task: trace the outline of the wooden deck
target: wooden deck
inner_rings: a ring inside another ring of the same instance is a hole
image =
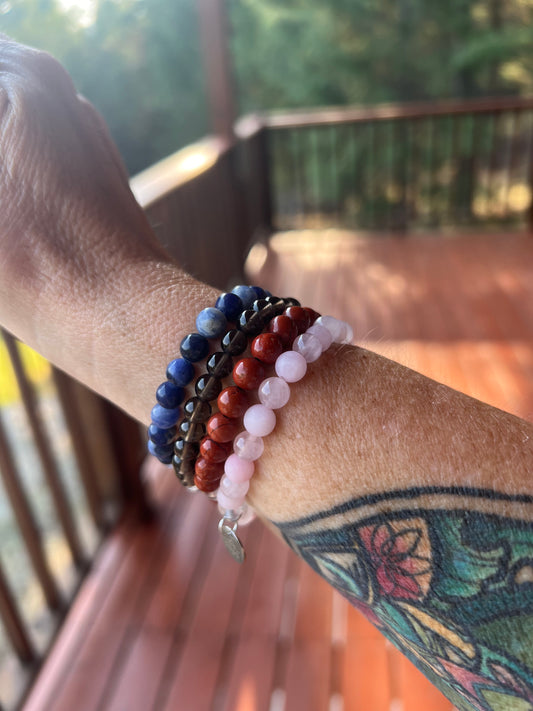
[[[142,528],[127,519],[105,544],[26,703],[23,711],[429,711],[451,711],[452,706],[352,608],[257,522],[245,532],[248,560],[241,568],[228,560],[217,539],[214,505],[181,489],[169,474],[149,464],[147,475],[158,517]],[[521,416],[533,420],[533,238],[513,235],[395,238],[330,232],[279,235],[269,249],[255,248],[248,263],[250,281],[263,284],[275,293],[292,294],[321,311],[339,315],[355,325],[356,340],[450,385]]]

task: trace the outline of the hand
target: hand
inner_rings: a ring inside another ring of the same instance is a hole
[[[77,94],[69,75],[50,55],[18,44],[0,35],[0,322],[21,338],[39,344],[41,324],[48,322],[48,311],[64,308],[81,314],[87,300],[106,293],[116,273],[133,261],[141,259],[168,259],[153,234],[142,211],[130,191],[126,171],[102,119],[93,107]]]

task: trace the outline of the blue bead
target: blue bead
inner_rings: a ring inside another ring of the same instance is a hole
[[[149,440],[148,443],[148,451],[160,461],[165,464],[169,464],[172,462],[174,445],[156,445],[153,441]]]
[[[152,408],[151,415],[152,422],[157,426],[163,429],[167,429],[175,425],[180,417],[181,411],[180,407],[170,409],[166,408],[159,404],[157,404]]]
[[[178,386],[183,387],[190,383],[194,376],[194,368],[190,361],[178,357],[169,363],[166,374],[168,379]]]
[[[253,289],[256,295],[256,299],[263,299],[270,294],[267,291],[261,287],[257,286],[252,286],[251,288]]]
[[[245,309],[251,308],[252,304],[257,298],[256,294],[253,288],[249,286],[242,285],[238,285],[232,289],[232,293],[237,294],[241,299],[243,303]]]
[[[170,381],[166,381],[157,388],[156,397],[157,402],[166,408],[172,409],[177,407],[180,405],[184,398],[185,393],[184,388],[176,385]]]
[[[200,335],[210,338],[221,337],[227,331],[227,319],[223,312],[217,308],[209,307],[202,310],[198,315],[196,321],[196,327]]]
[[[182,357],[192,362],[197,362],[205,358],[209,352],[209,342],[205,337],[197,333],[190,333],[182,341],[180,345],[180,350]]]
[[[148,436],[151,441],[156,445],[167,445],[173,442],[174,438],[176,437],[177,431],[175,427],[164,429],[159,427],[152,422],[148,428]]]
[[[216,302],[216,308],[223,312],[229,321],[236,322],[244,309],[243,303],[240,297],[237,294],[231,293],[224,293],[219,296]]]

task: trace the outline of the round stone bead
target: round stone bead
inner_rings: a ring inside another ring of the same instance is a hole
[[[254,291],[256,295],[256,299],[264,299],[272,295],[267,291],[266,290],[259,286],[251,286],[251,287]]]
[[[207,421],[207,430],[209,437],[217,442],[223,443],[232,441],[240,428],[240,423],[238,419],[227,417],[221,413],[216,413]]]
[[[175,454],[172,459],[172,463],[176,476],[188,486],[192,484],[194,473],[195,460],[183,459],[176,455]]]
[[[238,295],[233,293],[223,293],[218,298],[215,304],[216,308],[220,310],[226,317],[228,321],[235,322],[240,314],[245,309],[242,301]]]
[[[220,506],[226,509],[237,509],[244,504],[244,497],[236,498],[229,497],[225,494],[219,489],[217,493],[217,500]]]
[[[240,529],[240,527],[249,525],[256,517],[255,513],[251,507],[245,502],[237,509],[228,509],[218,503],[218,512],[227,520],[237,522]]]
[[[220,481],[221,478],[224,472],[224,464],[213,462],[203,458],[204,457],[199,457],[195,463],[195,475],[207,480],[214,481]]]
[[[303,355],[307,363],[310,363],[316,361],[322,353],[322,346],[320,340],[312,334],[305,332],[297,337],[293,345],[293,350]]]
[[[219,486],[222,493],[234,499],[245,497],[249,489],[249,481],[236,482],[223,475],[220,480]]]
[[[212,307],[207,307],[200,312],[196,319],[196,327],[199,334],[208,338],[221,337],[227,329],[227,319],[225,315],[220,309]]]
[[[194,479],[194,485],[201,491],[205,493],[209,493],[213,492],[217,490],[219,485],[219,480],[214,479],[212,480],[206,479],[195,474]]]
[[[251,346],[251,352],[253,356],[262,362],[268,364],[274,364],[277,358],[283,351],[283,343],[280,337],[274,333],[261,333],[253,339]]]
[[[299,334],[305,332],[307,328],[311,325],[310,321],[310,317],[308,313],[301,307],[297,306],[290,306],[285,310],[284,314],[293,320],[297,327]]]
[[[221,341],[221,347],[224,352],[236,356],[242,354],[246,349],[248,345],[248,339],[245,333],[236,329],[232,329],[225,334]]]
[[[227,376],[232,372],[233,366],[233,357],[228,353],[220,352],[216,352],[210,356],[206,364],[208,372],[218,378],[223,378]]]
[[[276,415],[271,409],[262,404],[254,404],[246,412],[243,419],[243,424],[246,430],[252,435],[259,437],[265,437],[273,431],[276,423]]]
[[[290,396],[290,389],[288,383],[283,379],[279,377],[269,377],[260,384],[258,391],[259,398],[262,404],[271,409],[278,409],[286,405]]]
[[[254,311],[253,309],[249,309],[242,312],[238,321],[238,327],[242,332],[248,336],[254,336],[259,334],[263,330],[265,321],[264,320],[261,312]]]
[[[173,447],[172,443],[165,445],[159,445],[155,444],[152,440],[148,440],[148,451],[160,461],[165,464],[169,464],[172,462],[173,452]]]
[[[250,309],[254,301],[258,298],[255,291],[254,291],[253,287],[244,285],[238,285],[232,289],[232,293],[240,297],[243,303],[244,309]]]
[[[288,316],[282,315],[278,315],[268,324],[268,331],[279,336],[285,348],[291,348],[294,341],[298,334],[298,330],[296,324]]]
[[[184,388],[176,385],[172,382],[167,380],[158,387],[156,391],[156,396],[157,402],[166,408],[170,409],[177,408],[183,400],[185,393]]]
[[[292,306],[296,306],[300,307],[302,305],[301,304],[296,298],[292,297],[288,297],[283,299],[287,307]]]
[[[254,461],[260,458],[264,450],[264,443],[261,437],[254,436],[245,430],[235,437],[233,446],[235,454],[245,460]]]
[[[182,460],[194,460],[198,457],[199,451],[199,446],[197,442],[187,442],[181,437],[176,440],[174,444],[174,454]]]
[[[286,351],[280,355],[275,364],[275,370],[277,375],[290,383],[299,381],[303,378],[307,370],[307,363],[304,357],[299,353],[295,351]]]
[[[152,422],[148,428],[148,437],[154,444],[159,445],[166,445],[172,443],[176,435],[177,431],[175,425],[170,428],[160,428]]]
[[[268,303],[272,304],[274,308],[274,314],[275,316],[283,314],[286,307],[284,300],[274,296],[269,296],[264,300]]]
[[[346,334],[346,324],[343,322],[331,316],[326,315],[318,318],[315,323],[323,326],[329,330],[332,336],[334,342],[341,343]]]
[[[233,481],[237,483],[247,481],[252,478],[255,468],[254,462],[251,460],[244,459],[236,454],[230,454],[224,464],[224,471],[226,476]]]
[[[158,403],[151,409],[151,421],[158,427],[164,429],[168,429],[177,423],[182,411],[179,407],[175,408],[166,408]]]
[[[275,315],[274,305],[265,299],[259,299],[254,302],[251,309],[261,314],[262,322],[264,324],[271,320]]]
[[[222,388],[221,380],[213,375],[206,373],[199,377],[195,384],[195,391],[199,399],[205,401],[215,400]]]
[[[201,335],[198,333],[190,333],[182,341],[180,345],[180,352],[182,357],[192,362],[197,362],[202,360],[209,354],[209,343],[206,337]]]
[[[211,462],[225,462],[232,452],[232,441],[223,443],[217,442],[209,437],[204,437],[200,443],[200,453],[203,458]]]
[[[331,345],[333,341],[333,338],[329,330],[320,324],[315,323],[305,332],[316,336],[319,340],[322,347],[322,352],[326,351]]]
[[[184,387],[191,381],[194,376],[194,368],[191,362],[183,358],[177,358],[170,362],[167,368],[166,377],[177,386]]]
[[[217,401],[218,408],[220,412],[228,417],[235,418],[242,417],[249,405],[248,399],[245,392],[241,389],[235,386],[231,386],[224,389],[219,395]]]
[[[343,340],[341,342],[344,344],[349,344],[353,342],[354,336],[353,328],[347,322],[343,322],[345,327],[345,332]]]
[[[321,314],[313,309],[309,307],[303,307],[303,310],[309,315],[310,319],[310,325],[314,324],[318,317],[319,318]]]
[[[245,390],[254,390],[258,388],[265,376],[265,370],[263,365],[257,360],[253,358],[243,358],[237,362],[233,370],[233,380],[235,385]]]
[[[186,442],[198,442],[206,435],[206,427],[204,423],[198,422],[194,423],[184,419],[180,424],[178,430],[181,437]]]
[[[205,422],[211,414],[212,409],[209,403],[204,401],[197,397],[193,397],[188,400],[183,407],[184,414],[189,421],[194,422]]]

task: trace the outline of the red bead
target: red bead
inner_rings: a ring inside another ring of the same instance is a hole
[[[222,477],[224,471],[224,467],[223,463],[213,463],[201,457],[196,460],[195,467],[195,475],[205,480],[211,481],[218,480]]]
[[[254,357],[264,363],[271,364],[275,363],[276,359],[283,351],[283,343],[280,337],[274,333],[262,333],[254,338],[251,345],[251,352]]]
[[[221,443],[216,441],[208,437],[204,437],[200,443],[200,453],[202,457],[212,463],[223,462],[228,458],[232,451],[232,441]]]
[[[294,341],[298,335],[298,330],[295,322],[285,315],[278,315],[269,323],[268,331],[277,335],[280,337],[285,348],[291,348]]]
[[[248,398],[243,390],[235,386],[231,386],[224,389],[219,395],[217,401],[219,411],[228,417],[237,418],[242,417],[249,405]]]
[[[298,330],[298,334],[305,332],[310,325],[310,315],[301,307],[295,306],[291,306],[284,310],[284,315],[288,316],[295,323]]]
[[[219,480],[209,480],[199,476],[195,475],[194,479],[194,483],[197,488],[205,493],[209,493],[217,490],[219,486]]]
[[[262,364],[254,358],[243,358],[237,362],[233,370],[233,379],[235,384],[245,390],[253,390],[257,389],[265,377],[265,370]]]
[[[232,441],[242,428],[240,420],[233,418],[229,418],[221,413],[216,413],[207,421],[207,431],[210,438],[217,442],[222,443]]]
[[[321,315],[320,313],[309,307],[303,307],[303,310],[309,315],[310,319],[310,325],[314,324],[314,323]]]

